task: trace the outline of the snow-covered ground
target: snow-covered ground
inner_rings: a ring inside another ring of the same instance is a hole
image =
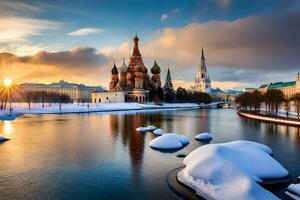
[[[210,144],[202,146],[190,153],[183,161],[185,168],[180,171],[177,176],[178,180],[184,184],[192,188],[201,196],[207,199],[217,199],[228,200],[237,199],[241,200],[256,199],[267,199],[269,200],[278,199],[275,195],[261,187],[258,183],[263,182],[264,179],[280,179],[288,176],[288,171],[283,167],[271,156],[272,150],[268,147],[262,144],[248,141],[236,141],[232,142],[219,144]]]
[[[239,112],[239,114],[245,117],[246,117],[254,119],[266,121],[271,122],[279,123],[284,124],[295,125],[299,126],[300,125],[300,121],[285,119],[276,118],[267,116],[263,116],[254,114],[248,113]]]
[[[24,114],[41,114],[64,113],[80,113],[93,112],[112,111],[116,111],[139,110],[145,110],[149,109],[153,110],[158,109],[156,110],[165,109],[179,109],[194,108],[199,105],[192,103],[166,103],[162,105],[147,104],[131,103],[114,103],[100,104],[88,103],[90,104],[85,103],[84,105],[75,103],[73,104],[63,104],[60,111],[58,104],[53,104],[49,107],[47,103],[43,109],[41,104],[32,104],[30,109],[28,108],[28,104],[24,103],[14,103],[13,106],[13,111]]]

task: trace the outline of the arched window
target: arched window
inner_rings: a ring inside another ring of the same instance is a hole
[[[100,104],[101,102],[101,98],[100,97],[98,101],[99,101]]]
[[[138,102],[138,97],[136,95],[135,101]]]

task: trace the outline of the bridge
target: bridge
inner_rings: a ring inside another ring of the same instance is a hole
[[[235,107],[235,102],[233,101],[215,101],[217,102],[213,102],[206,105],[210,108],[224,108]]]

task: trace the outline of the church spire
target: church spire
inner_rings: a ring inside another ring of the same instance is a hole
[[[205,60],[204,51],[204,50],[202,46],[201,59],[201,60]]]
[[[167,76],[165,82],[164,88],[163,86],[164,91],[169,90],[173,91],[173,86],[171,77],[170,73],[170,69],[168,67]]]
[[[138,45],[139,39],[136,33],[135,36],[133,40],[134,42],[134,47],[132,57],[140,57],[141,56]]]

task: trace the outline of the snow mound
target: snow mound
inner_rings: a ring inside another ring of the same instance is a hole
[[[179,181],[192,188],[201,196],[207,199],[219,199],[226,200],[237,199],[241,200],[256,199],[266,199],[270,200],[278,198],[270,192],[261,187],[258,183],[263,181],[263,179],[279,179],[288,176],[287,170],[280,165],[274,158],[270,156],[272,150],[268,147],[262,144],[248,141],[236,141],[232,142],[219,144],[210,144],[199,147],[188,155],[183,162],[186,167],[178,173],[177,177]]]
[[[157,149],[166,150],[179,149],[188,144],[189,143],[189,139],[186,136],[180,135],[176,133],[167,133],[152,140],[149,144],[150,147]]]
[[[212,140],[212,137],[210,133],[201,133],[195,136],[196,141],[197,140],[201,140],[200,141],[202,140],[207,141],[208,140]]]
[[[153,130],[158,129],[154,126],[147,126],[146,129],[148,131],[155,131]]]
[[[288,186],[286,194],[292,198],[298,200],[300,199],[300,184],[292,184]]]
[[[2,136],[0,136],[0,142],[6,141],[9,140],[9,139]]]
[[[161,129],[157,129],[152,132],[156,135],[161,135],[165,132]]]
[[[142,132],[146,132],[147,131],[146,127],[139,127],[135,129],[137,130],[136,131]]]

